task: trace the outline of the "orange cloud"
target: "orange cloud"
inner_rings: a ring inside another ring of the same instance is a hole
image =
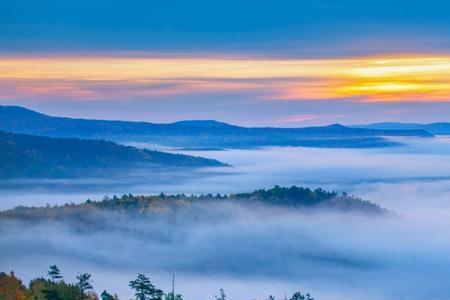
[[[366,101],[406,101],[410,100],[433,101],[450,101],[450,56],[428,57],[423,55],[406,57],[383,57],[324,59],[267,59],[218,57],[206,58],[157,58],[147,57],[141,58],[119,57],[47,57],[43,58],[27,57],[0,57],[0,89],[3,95],[21,97],[70,97],[84,100],[125,98],[129,96],[164,96],[176,94],[207,93],[234,91],[256,91],[262,97],[270,99],[332,99],[357,98]]]

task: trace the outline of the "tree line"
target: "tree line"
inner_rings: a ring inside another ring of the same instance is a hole
[[[36,221],[44,219],[59,220],[79,220],[89,224],[92,213],[98,218],[97,211],[112,211],[122,213],[129,213],[147,216],[159,215],[163,212],[168,213],[176,213],[184,210],[196,203],[238,203],[250,205],[257,204],[289,208],[308,209],[329,209],[335,211],[348,212],[352,211],[376,215],[388,214],[387,210],[376,204],[345,193],[340,193],[318,189],[313,190],[296,186],[286,187],[276,186],[270,189],[260,189],[249,193],[227,194],[215,194],[187,195],[183,194],[171,195],[162,194],[147,196],[130,194],[119,197],[115,196],[111,198],[107,197],[99,201],[88,200],[81,204],[69,203],[62,205],[35,207],[29,207],[19,206],[13,209],[0,212],[0,219],[18,219]]]
[[[117,295],[104,290],[98,295],[94,290],[92,284],[91,274],[87,273],[81,273],[76,276],[76,282],[70,283],[65,281],[59,269],[56,265],[50,266],[46,277],[33,278],[27,286],[12,272],[8,274],[0,271],[0,300],[120,300]],[[133,291],[135,296],[134,300],[183,300],[183,295],[171,292],[165,293],[164,291],[154,286],[148,277],[143,274],[138,274],[136,278],[130,281],[128,285]],[[286,296],[284,300],[314,300],[314,298],[308,293],[295,292],[289,299]],[[227,300],[227,297],[223,289],[220,289],[219,294],[214,296],[215,300]],[[266,300],[277,300],[271,294]]]

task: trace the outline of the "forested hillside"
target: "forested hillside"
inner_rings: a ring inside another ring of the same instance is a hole
[[[200,216],[207,210],[210,204],[211,210],[218,209],[213,204],[263,205],[276,208],[305,209],[323,209],[344,212],[358,212],[372,214],[386,214],[388,211],[371,202],[363,200],[351,195],[325,191],[321,189],[314,190],[294,186],[287,188],[276,186],[268,190],[263,189],[248,193],[244,193],[225,195],[216,194],[196,195],[188,195],[180,194],[176,195],[136,196],[130,194],[120,197],[106,198],[100,201],[88,200],[81,204],[68,204],[60,206],[30,207],[19,207],[9,210],[0,213],[0,218],[5,219],[40,220],[46,220],[50,219],[57,220],[83,220],[90,223],[94,215],[99,221],[103,217],[98,212],[110,212],[123,213],[135,215],[152,216],[181,213],[193,213]]]
[[[201,167],[224,166],[220,161],[185,155],[146,150],[128,146],[124,146],[111,142],[99,140],[86,140],[71,138],[54,138],[8,133],[0,131],[0,178],[31,177],[75,177],[106,176],[110,171],[125,170],[169,168],[190,168]]]

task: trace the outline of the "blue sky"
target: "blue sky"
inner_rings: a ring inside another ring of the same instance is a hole
[[[83,0],[73,1],[51,0],[3,0],[0,4],[0,57],[5,60],[11,57],[70,57],[74,56],[93,57],[197,57],[242,57],[252,59],[327,59],[372,56],[424,55],[428,57],[447,56],[450,51],[450,3],[446,1],[385,1],[332,1],[328,0],[310,1],[194,1],[157,1]],[[35,90],[38,84],[23,80],[17,84],[16,78],[5,78],[0,84],[0,103],[24,105],[56,114],[113,118],[121,115],[120,107],[127,107],[127,114],[122,118],[162,121],[171,121],[181,118],[210,118],[243,124],[262,125],[267,124],[284,126],[341,122],[347,123],[385,121],[433,121],[450,119],[448,99],[428,99],[426,105],[422,96],[398,103],[374,103],[361,100],[359,96],[338,99],[306,99],[302,96],[284,101],[267,101],[255,96],[261,90],[252,86],[246,90],[195,91],[160,96],[137,96],[134,92],[126,93],[120,101],[111,101],[106,93],[86,101],[75,97],[22,93],[20,87],[32,85]],[[448,78],[441,75],[440,82],[448,84]],[[144,115],[142,108],[152,112]],[[50,88],[42,85],[41,90]]]
[[[381,51],[429,51],[446,52],[449,48],[450,21],[448,15],[450,5],[449,1],[404,1],[368,0],[364,1],[346,0],[291,1],[255,0],[241,1],[173,0],[169,1],[143,0],[84,0],[72,1],[50,0],[3,0],[0,8],[0,45],[3,51],[33,52],[37,50],[45,52],[80,50],[117,50],[195,52],[225,51],[250,52],[302,55],[343,55],[351,53],[371,53]]]

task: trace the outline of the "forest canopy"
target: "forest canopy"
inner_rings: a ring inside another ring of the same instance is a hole
[[[135,215],[153,216],[171,213],[180,213],[199,208],[196,213],[201,214],[202,210],[196,205],[201,204],[223,204],[229,203],[247,205],[263,205],[283,208],[306,209],[324,209],[343,212],[357,212],[375,215],[383,215],[390,212],[376,204],[345,193],[340,193],[319,189],[313,190],[296,186],[288,187],[276,186],[268,190],[262,189],[249,193],[239,193],[226,195],[216,194],[187,195],[183,194],[171,195],[162,194],[151,196],[137,196],[129,194],[119,197],[115,196],[111,198],[107,197],[100,201],[88,200],[80,204],[67,204],[59,206],[29,207],[18,207],[0,213],[0,218],[5,219],[40,220],[44,219],[59,220],[68,220],[73,219],[89,221],[91,215],[100,212],[108,212],[129,213]]]

